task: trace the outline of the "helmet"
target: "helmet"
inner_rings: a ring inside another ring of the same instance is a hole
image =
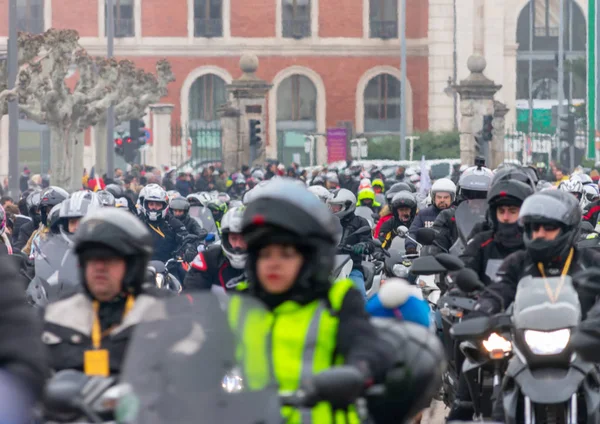
[[[339,183],[338,175],[334,172],[328,172],[326,175],[326,181],[329,182],[334,183],[332,184],[338,185]]]
[[[167,191],[167,196],[169,200],[172,200],[174,198],[178,197],[182,197],[180,193],[176,190],[171,190]]]
[[[101,190],[97,192],[96,193],[101,202],[103,206],[107,207],[114,207],[116,203],[116,200],[113,194],[105,190]]]
[[[392,200],[395,194],[404,191],[411,193],[413,192],[411,187],[406,183],[402,182],[398,183],[396,183],[392,185],[388,191],[386,191],[385,196],[386,200],[388,204],[391,203]]]
[[[229,241],[229,233],[242,233],[242,222],[245,206],[235,207],[226,212],[221,221],[221,230],[222,234],[221,245],[223,252],[228,259],[234,269],[243,269],[245,265],[247,256],[247,252],[238,248],[233,248]]]
[[[541,191],[549,189],[555,189],[556,187],[551,183],[547,181],[543,180],[539,180],[537,184],[536,185],[536,191]]]
[[[60,216],[61,219],[77,218],[81,218],[89,212],[102,207],[102,203],[99,197],[96,193],[88,190],[74,192],[68,199],[66,199],[61,203]]]
[[[129,209],[129,204],[126,198],[124,197],[119,198],[115,199],[115,207],[118,208],[125,208]]]
[[[564,258],[578,237],[580,220],[582,216],[577,199],[568,192],[561,190],[547,190],[528,197],[521,207],[519,218],[520,222],[524,227],[524,241],[526,249],[534,262],[547,262],[555,257]],[[534,224],[548,224],[557,226],[562,230],[554,240],[532,240],[532,230]]]
[[[358,192],[359,191],[366,188],[371,188],[372,186],[371,182],[369,179],[365,178],[361,180],[358,188]]]
[[[434,202],[436,193],[449,193],[451,197],[451,201],[454,202],[456,195],[456,186],[453,181],[447,178],[441,178],[434,182],[431,188],[431,201]]]
[[[182,196],[180,196],[170,200],[169,205],[169,210],[171,213],[176,210],[184,211],[184,215],[182,216],[186,217],[190,208],[190,204],[188,200]]]
[[[498,170],[494,175],[492,182],[492,186],[499,181],[506,180],[516,180],[524,183],[528,185],[535,190],[537,184],[537,180],[535,183],[531,175],[528,174],[524,169],[518,168],[509,167],[505,167]]]
[[[245,268],[249,278],[251,292],[261,295],[261,287],[257,284],[256,269],[256,262],[259,251],[263,246],[273,243],[293,245],[298,247],[305,259],[296,279],[295,287],[300,291],[308,293],[312,296],[326,295],[330,286],[329,278],[334,262],[339,223],[322,202],[306,189],[288,181],[278,180],[269,184],[269,190],[260,190],[247,206],[242,219],[242,230],[248,245],[248,262]],[[356,198],[350,205],[354,206]],[[338,193],[346,190],[340,189]]]
[[[323,186],[325,185],[325,181],[322,176],[317,176],[311,180],[311,185],[319,185]]]
[[[201,206],[207,206],[209,202],[213,200],[209,193],[207,192],[201,192],[194,195],[193,194],[188,196],[188,199],[190,196],[194,196],[198,201]],[[189,200],[191,205],[193,204],[190,198]]]
[[[264,173],[262,170],[258,169],[256,170],[254,170],[251,175],[252,177],[253,178],[259,181],[265,180],[264,179]]]
[[[561,182],[558,188],[562,191],[568,192],[574,195],[579,203],[581,208],[585,207],[587,203],[584,194],[583,186],[580,180],[576,178],[571,177],[571,179],[566,181]]]
[[[395,194],[390,204],[390,208],[395,219],[406,224],[407,222],[399,217],[397,209],[403,207],[407,207],[411,209],[410,219],[408,222],[409,225],[415,217],[418,204],[415,198],[414,194],[405,191]]]
[[[124,196],[124,192],[121,186],[118,185],[113,183],[114,184],[110,184],[106,185],[105,190],[112,194],[115,198],[123,197]],[[141,197],[141,192],[140,195]]]
[[[168,199],[166,191],[162,187],[157,184],[151,184],[146,186],[146,190],[144,198],[142,204],[142,213],[146,216],[149,221],[157,221],[165,218],[167,212],[168,204]],[[148,207],[149,202],[156,202],[164,204],[161,210],[150,210]]]
[[[38,226],[41,220],[40,211],[41,193],[41,189],[36,191],[31,191],[29,195],[26,198],[25,203],[28,216],[32,218],[36,227]]]
[[[375,187],[380,187],[382,192],[385,190],[385,186],[383,180],[379,178],[377,178],[373,180],[372,185],[373,189]]]
[[[597,186],[588,184],[583,186],[584,191],[584,195],[585,195],[587,203],[590,203],[596,200],[600,197],[600,192]]]
[[[317,185],[318,186],[314,186],[308,187],[308,191],[312,192],[315,196],[316,196],[324,203],[328,202],[327,201],[332,195],[325,187]]]
[[[50,186],[42,191],[41,196],[40,204],[41,216],[41,222],[45,225],[47,225],[47,215],[52,207],[60,203],[69,197],[68,192],[61,188],[56,186]]]
[[[357,197],[350,191],[342,188],[343,189],[334,190],[331,197],[326,202],[329,207],[338,218],[341,220],[356,210]],[[338,205],[342,208],[336,211]]]
[[[464,171],[459,180],[458,186],[460,187],[460,193],[462,197],[466,199],[485,198],[490,187],[493,177],[493,173],[488,168],[482,167],[481,168],[474,166]]]
[[[228,193],[222,192],[220,194],[219,192],[217,198],[222,201],[226,204],[229,205],[231,198]]]
[[[218,199],[214,199],[205,206],[211,211],[215,222],[221,222],[222,219],[224,215],[227,211],[227,206],[225,203]]]
[[[126,272],[123,281],[123,292],[139,293],[144,282],[149,259],[152,253],[152,237],[148,229],[138,218],[124,210],[117,208],[101,208],[87,215],[82,219],[74,238],[75,244],[74,249],[79,259],[82,276],[86,290],[87,286],[85,279],[85,262],[96,255],[109,253],[111,255],[124,258],[126,263]]]
[[[358,192],[357,201],[362,205],[365,200],[371,200],[370,205],[373,205],[375,202],[375,193],[373,189],[371,188],[364,188]]]
[[[590,184],[594,184],[593,180],[592,179],[588,174],[580,173],[576,173],[571,176],[571,179],[579,180],[584,186]]]
[[[515,180],[502,180],[491,186],[487,196],[487,200],[489,207],[489,216],[495,227],[497,224],[497,215],[496,211],[499,206],[517,206],[521,207],[525,199],[534,193],[534,190],[528,185],[522,182]]]
[[[60,211],[62,204],[63,203],[53,206],[48,215],[48,226],[53,234],[60,234]]]
[[[210,190],[212,191],[208,192],[212,200],[213,199],[217,199],[219,195],[219,192],[216,190]]]

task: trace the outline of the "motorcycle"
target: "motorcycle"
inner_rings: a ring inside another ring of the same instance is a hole
[[[189,212],[189,216],[196,220],[200,225],[204,229],[209,233],[214,234],[214,238],[213,242],[220,241],[220,232],[214,219],[212,213],[208,208],[200,206],[190,206]]]
[[[149,266],[148,264],[149,277],[151,281],[155,281],[157,288],[161,289],[170,290],[176,293],[180,293],[182,290],[182,284],[173,274],[169,272],[169,266],[178,263],[183,263],[183,260],[179,259],[169,259],[166,263],[156,260],[150,261]]]

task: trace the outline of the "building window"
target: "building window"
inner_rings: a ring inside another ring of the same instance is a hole
[[[370,38],[376,38],[387,39],[398,38],[398,0],[370,0]]]
[[[17,0],[17,31],[39,34],[44,32],[44,13],[43,0]]]
[[[278,89],[277,96],[278,111],[277,115],[277,119],[281,121],[295,121],[308,120],[312,121],[316,120],[316,110],[317,94],[315,86],[311,80],[307,77],[302,75],[292,75],[281,83]]]
[[[225,85],[225,81],[216,75],[212,74],[207,74],[197,79],[191,86],[189,99],[189,120],[190,124],[216,121],[219,119],[217,113],[218,107],[226,103],[226,99],[227,95]]]
[[[222,5],[222,0],[194,0],[194,36],[210,38],[215,37],[223,37],[223,32]]]
[[[380,74],[369,81],[364,93],[364,125],[366,133],[389,132],[398,132],[400,127],[401,84],[397,78],[388,74]]]
[[[113,6],[114,10],[113,14],[114,20],[114,36],[118,38],[133,37],[135,36],[134,9],[134,0],[113,0]],[[105,5],[105,19],[108,20],[108,14]],[[107,29],[107,26],[104,28]]]
[[[283,0],[282,15],[282,29],[283,37],[288,38],[302,39],[311,36],[311,21],[310,0]]]

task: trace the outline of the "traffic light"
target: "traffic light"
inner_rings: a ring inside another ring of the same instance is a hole
[[[126,162],[129,163],[133,163],[136,157],[137,151],[137,143],[131,138],[133,137],[128,136],[123,139],[123,148],[124,152],[123,156]]]
[[[575,143],[575,116],[570,113],[564,117],[564,115],[559,117],[559,140],[562,142],[566,142],[570,145]]]
[[[146,139],[145,124],[143,120],[138,119],[130,120],[130,135],[133,141],[137,146],[137,148],[144,146],[146,143]]]
[[[491,115],[485,115],[483,118],[482,137],[483,141],[488,142],[492,141],[493,137],[493,126],[492,124],[493,120],[493,116]]]
[[[122,138],[116,138],[114,141],[115,147],[114,145],[115,153],[115,154],[119,156],[123,156],[124,154],[123,142]]]
[[[249,122],[250,145],[253,146],[260,146],[262,142],[262,139],[259,134],[261,133],[261,127],[260,129],[261,124],[260,120],[252,119]]]

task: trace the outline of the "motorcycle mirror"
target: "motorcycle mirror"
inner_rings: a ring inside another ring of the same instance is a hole
[[[481,290],[485,288],[484,284],[480,281],[478,276],[476,272],[469,268],[462,268],[456,276],[455,280],[459,288],[464,292],[469,293],[474,291]]]
[[[409,231],[407,227],[405,226],[399,226],[398,228],[397,226],[397,231],[400,237],[405,237],[408,233]]]
[[[73,370],[64,370],[58,372],[46,385],[44,396],[44,403],[49,406],[51,410],[57,409],[58,410],[66,408],[75,408],[83,388],[89,379],[88,376],[81,372]]]
[[[445,267],[437,261],[436,257],[430,256],[426,256],[415,259],[412,263],[410,270],[411,273],[417,275],[430,275],[434,274],[443,273],[447,271]]]
[[[355,401],[362,394],[365,384],[365,379],[362,373],[354,367],[350,366],[340,366],[322,372],[313,377],[311,382],[316,393],[317,398],[332,404],[333,409],[344,409]]]
[[[450,334],[454,337],[459,338],[478,338],[483,336],[489,331],[491,322],[489,317],[477,317],[462,321],[453,325],[450,330]]]
[[[449,271],[458,271],[464,268],[465,264],[461,259],[456,256],[445,253],[441,253],[435,256],[438,261],[441,264]]]
[[[423,245],[432,245],[435,240],[437,234],[434,229],[428,228],[420,228],[416,233],[416,241]]]
[[[348,237],[358,235],[364,235],[369,234],[371,233],[371,229],[370,226],[365,226],[358,229],[349,235]]]

